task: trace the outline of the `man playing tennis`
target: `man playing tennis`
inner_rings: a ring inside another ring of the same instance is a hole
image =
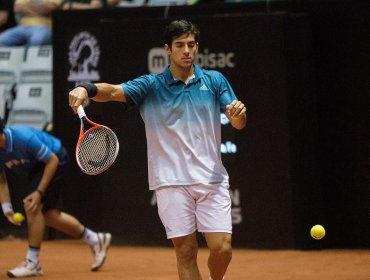
[[[3,121],[0,117],[0,200],[3,212],[11,224],[21,225],[12,219],[14,213],[5,172],[11,171],[17,174],[26,175],[30,180],[31,193],[23,199],[28,229],[28,239],[29,247],[24,261],[18,266],[8,271],[7,275],[13,278],[35,276],[42,276],[43,272],[39,260],[39,254],[42,241],[44,235],[45,225],[60,231],[74,238],[81,238],[90,245],[94,258],[91,270],[96,272],[103,265],[111,239],[111,233],[97,233],[87,228],[71,215],[61,211],[61,200],[60,195],[64,181],[64,175],[68,162],[68,155],[60,140],[45,132],[26,126],[18,126],[5,129]]]
[[[170,59],[170,64],[162,74],[148,74],[118,85],[102,83],[95,84],[85,83],[69,92],[69,104],[75,113],[78,106],[85,103],[89,97],[98,102],[118,101],[137,106],[145,123],[147,143],[149,188],[156,193],[159,215],[166,231],[167,237],[172,240],[176,252],[178,273],[181,280],[197,280],[202,279],[197,264],[198,242],[196,232],[202,232],[206,240],[210,252],[208,263],[211,280],[222,280],[232,257],[231,238],[232,231],[231,210],[231,201],[229,191],[229,177],[221,161],[221,135],[220,112],[224,112],[234,128],[241,129],[247,125],[246,106],[237,99],[229,83],[221,73],[203,69],[193,63],[198,50],[199,31],[195,25],[186,20],[175,20],[166,27],[164,37],[164,47]]]

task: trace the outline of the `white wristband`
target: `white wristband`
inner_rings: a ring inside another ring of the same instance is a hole
[[[9,212],[13,212],[13,208],[11,203],[9,202],[5,202],[1,204],[4,215],[5,214]]]

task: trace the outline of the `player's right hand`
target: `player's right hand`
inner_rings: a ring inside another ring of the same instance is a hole
[[[8,211],[10,212],[5,213],[5,215],[8,221],[13,224],[19,226],[21,225],[21,223],[15,222],[13,218],[14,214],[14,212],[12,211]]]
[[[85,105],[88,99],[88,94],[86,89],[82,87],[77,87],[75,88],[69,92],[69,106],[70,106],[76,115],[77,112],[77,108],[81,105]]]

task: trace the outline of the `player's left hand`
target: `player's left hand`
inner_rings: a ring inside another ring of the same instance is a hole
[[[246,112],[246,107],[241,101],[235,100],[228,105],[227,104],[225,114],[230,120],[233,119],[237,119],[244,115]]]

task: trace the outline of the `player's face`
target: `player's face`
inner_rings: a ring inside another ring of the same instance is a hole
[[[193,34],[185,34],[173,40],[171,50],[166,44],[166,49],[167,53],[170,57],[171,67],[176,66],[180,67],[187,68],[192,66],[196,55],[198,50],[198,43],[196,42]]]

